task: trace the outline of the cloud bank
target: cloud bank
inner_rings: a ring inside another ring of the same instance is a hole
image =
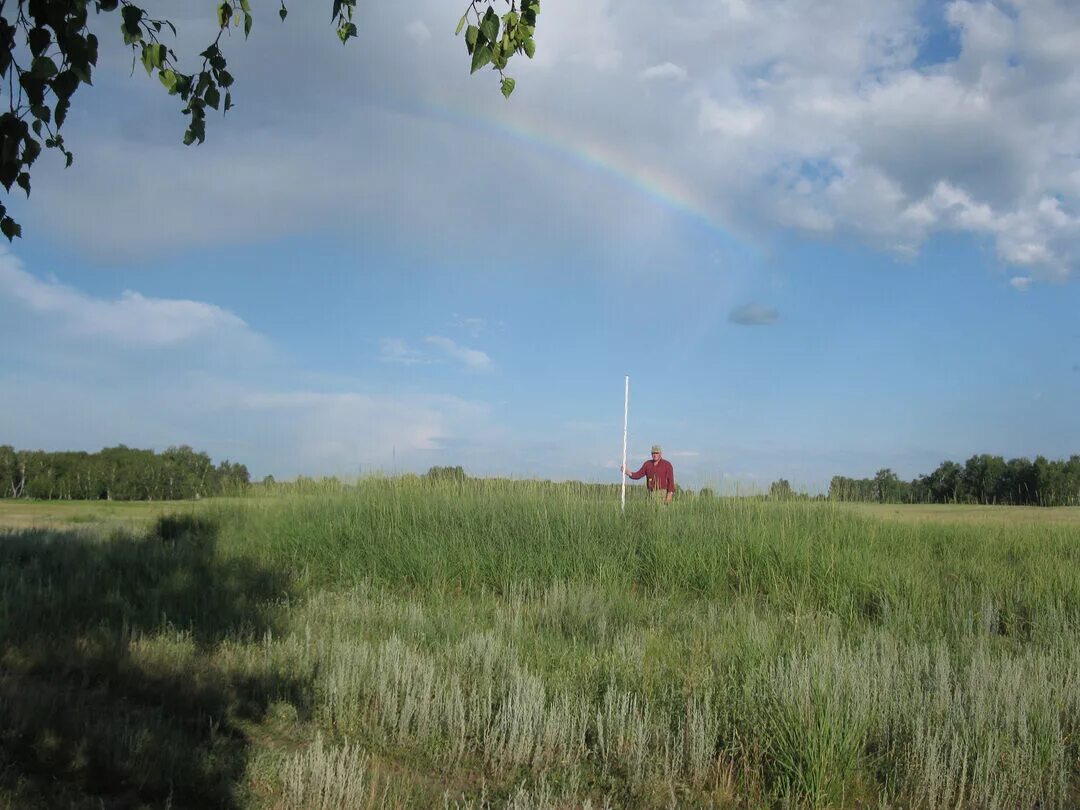
[[[0,293],[25,309],[46,318],[62,333],[79,338],[101,339],[123,345],[159,347],[179,345],[225,336],[245,336],[250,340],[255,338],[242,318],[213,304],[189,300],[151,298],[130,290],[123,291],[117,298],[109,299],[91,296],[54,280],[42,280],[23,269],[21,262],[4,248],[0,248]]]
[[[430,336],[425,338],[425,342],[439,350],[444,355],[452,360],[461,364],[466,370],[476,373],[484,373],[493,370],[494,366],[492,359],[483,351],[462,346],[449,338],[441,336]]]
[[[35,167],[35,204],[19,210],[53,228],[71,242],[106,256],[126,251],[129,259],[167,248],[227,243],[362,225],[409,241],[421,230],[445,249],[467,249],[492,213],[491,197],[463,192],[495,169],[506,186],[530,191],[500,198],[496,228],[505,245],[534,234],[539,223],[549,223],[548,241],[666,239],[651,217],[630,221],[621,174],[638,178],[629,188],[678,189],[681,204],[740,233],[765,241],[779,229],[823,239],[853,238],[901,256],[914,256],[935,233],[959,234],[988,243],[1011,275],[1037,281],[1070,279],[1080,255],[1080,64],[1073,44],[1080,40],[1080,6],[1070,0],[954,0],[937,5],[915,0],[868,4],[860,0],[767,0],[658,8],[641,0],[595,0],[547,6],[542,14],[536,59],[513,64],[519,88],[507,104],[486,76],[469,77],[461,41],[442,3],[425,0],[405,6],[382,4],[365,9],[358,47],[330,49],[323,15],[299,7],[284,26],[260,26],[249,44],[229,44],[238,75],[237,108],[197,153],[178,145],[179,131],[164,125],[173,100],[132,80],[125,59],[113,59],[95,93],[136,86],[139,111],[95,118],[89,111],[68,124],[79,161],[67,174],[44,162]],[[616,167],[603,183],[583,174],[582,162],[543,160],[535,145],[546,142]],[[398,38],[378,37],[379,31],[396,31],[421,50],[405,57]],[[169,190],[170,216],[160,217],[161,189]]]
[[[6,348],[0,363],[0,389],[5,393],[0,415],[0,434],[23,449],[96,449],[121,443],[160,450],[184,442],[221,457],[244,461],[255,474],[354,475],[361,471],[422,470],[443,460],[446,447],[484,447],[499,435],[488,405],[451,394],[420,390],[387,393],[363,378],[329,378],[283,358],[237,314],[204,301],[156,298],[129,290],[116,297],[96,295],[54,279],[44,280],[24,269],[19,259],[0,249],[0,340]],[[492,364],[487,355],[442,338],[431,344],[437,353],[471,371],[486,371]],[[395,338],[380,342],[381,358],[406,363],[430,362],[430,358]]]

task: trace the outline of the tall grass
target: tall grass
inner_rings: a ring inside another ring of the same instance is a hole
[[[1080,546],[1076,527],[1052,526],[1037,528],[912,525],[862,519],[841,507],[825,503],[766,503],[736,499],[695,499],[666,510],[649,503],[631,503],[625,516],[611,503],[591,501],[553,487],[524,483],[494,488],[374,480],[339,495],[302,497],[216,515],[225,533],[243,539],[236,548],[285,569],[306,588],[339,587],[370,580],[395,588],[507,593],[517,586],[546,586],[555,583],[641,593],[681,594],[725,603],[744,598],[797,617],[809,612],[833,616],[849,629],[885,624],[911,634],[951,633],[975,620],[997,625],[999,634],[1011,638],[1039,633],[1055,639],[1074,626],[1080,610]]]
[[[632,501],[625,514],[589,490],[540,483],[442,484],[394,479],[207,508],[147,534],[100,539],[29,535],[0,540],[0,624],[7,646],[2,661],[0,795],[42,805],[103,796],[81,764],[76,729],[32,717],[75,711],[116,779],[143,801],[206,799],[181,783],[199,770],[214,776],[214,804],[259,807],[879,806],[1062,807],[1076,804],[1080,729],[1080,530],[1067,526],[1004,528],[878,522],[828,504],[692,498],[668,508]],[[92,718],[93,695],[102,691],[124,723]],[[35,778],[42,768],[62,769],[61,789]],[[40,695],[24,694],[36,677]]]

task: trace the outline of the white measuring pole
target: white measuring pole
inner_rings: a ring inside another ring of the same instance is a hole
[[[624,395],[624,419],[623,442],[622,467],[621,484],[621,509],[625,511],[626,489],[626,476],[625,472],[627,457],[627,437],[628,415],[629,378],[628,374],[625,378]]]

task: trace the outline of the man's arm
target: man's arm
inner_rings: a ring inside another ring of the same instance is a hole
[[[623,466],[623,471],[630,479],[637,480],[646,475],[646,462],[637,472],[631,473],[627,471]]]
[[[669,461],[668,466],[669,474],[667,488],[667,494],[665,502],[669,504],[672,502],[674,494],[676,490],[675,480],[673,467]]]

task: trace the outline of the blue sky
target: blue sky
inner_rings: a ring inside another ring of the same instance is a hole
[[[81,91],[66,129],[77,163],[65,172],[49,154],[35,166],[33,198],[12,204],[26,235],[0,255],[0,443],[47,449],[188,445],[247,464],[256,477],[427,470],[433,464],[462,464],[471,474],[618,481],[624,374],[631,376],[630,456],[636,463],[661,442],[683,484],[750,490],[783,476],[807,490],[823,489],[832,475],[868,476],[885,465],[908,478],[977,452],[1064,457],[1080,451],[1080,299],[1075,270],[1080,244],[1080,75],[1072,44],[1080,39],[1080,9],[1065,2],[888,3],[730,0],[664,12],[662,26],[651,3],[593,1],[542,10],[536,60],[512,66],[518,90],[504,103],[492,73],[469,77],[464,45],[452,35],[458,12],[431,1],[361,9],[360,39],[341,49],[321,9],[295,7],[285,24],[259,14],[251,39],[227,42],[237,106],[224,120],[211,118],[205,145],[185,149],[177,106],[103,33],[103,63],[93,91]],[[212,16],[176,3],[180,52],[196,52],[209,40]]]

